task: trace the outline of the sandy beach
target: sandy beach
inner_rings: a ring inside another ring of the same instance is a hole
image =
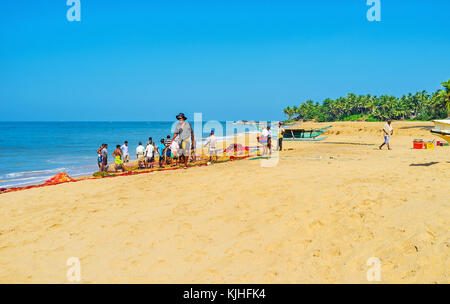
[[[450,204],[448,184],[450,180],[450,147],[437,147],[433,150],[412,150],[412,142],[414,138],[435,139],[430,133],[432,122],[393,122],[392,151],[377,149],[383,140],[381,130],[383,123],[354,122],[336,122],[327,134],[328,138],[321,142],[284,142],[285,151],[280,152],[278,166],[262,168],[260,160],[243,160],[190,169],[85,181],[33,189],[0,195],[0,283],[67,283],[67,258],[78,257],[81,263],[81,283],[369,283],[366,277],[368,259],[375,256],[381,260],[381,283],[450,283]],[[331,123],[304,123],[303,128],[325,126]]]

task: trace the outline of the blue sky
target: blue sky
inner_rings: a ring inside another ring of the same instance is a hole
[[[202,112],[204,119],[229,120],[247,119],[275,120],[284,118],[281,110],[288,105],[297,105],[308,99],[318,101],[345,95],[349,92],[399,95],[424,89],[431,91],[438,89],[441,82],[450,78],[450,0],[381,0],[381,22],[370,22],[365,18],[368,7],[365,0],[266,1],[226,0],[181,1],[177,0],[129,0],[125,1],[81,0],[81,22],[68,22],[66,18],[66,0],[15,0],[0,2],[0,82],[1,120],[146,120],[173,120],[177,112],[184,112],[191,117],[193,112]]]

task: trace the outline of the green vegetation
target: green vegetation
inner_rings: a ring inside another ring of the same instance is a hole
[[[335,99],[328,98],[320,103],[308,100],[298,106],[288,107],[283,110],[284,114],[288,117],[288,121],[297,120],[313,120],[321,122],[330,121],[383,121],[388,119],[395,120],[418,120],[427,121],[433,119],[441,119],[450,116],[450,80],[441,84],[443,88],[433,93],[429,94],[425,91],[404,95],[400,98],[389,95],[376,96],[366,95],[356,95],[351,93],[346,96]]]
[[[92,176],[97,177],[103,177],[101,178],[113,175],[106,172],[99,171],[92,174],[94,175]]]

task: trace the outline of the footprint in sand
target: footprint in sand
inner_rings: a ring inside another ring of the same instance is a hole
[[[312,240],[303,240],[299,243],[303,244],[305,249],[309,248],[308,247],[312,242]]]
[[[53,224],[47,228],[47,230],[59,227],[60,226],[62,225],[60,223],[56,223],[54,224]]]
[[[252,229],[248,230],[242,231],[238,234],[238,237],[241,237],[246,235],[249,234],[253,233],[255,231]]]
[[[309,228],[314,232],[319,229],[323,226],[325,225],[319,220],[316,220],[314,221],[309,224]]]

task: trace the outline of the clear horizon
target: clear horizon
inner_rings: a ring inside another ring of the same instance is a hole
[[[431,3],[417,0],[381,1],[381,22],[369,22],[365,16],[369,7],[364,0],[351,0],[344,3],[328,0],[306,2],[302,1],[200,1],[193,3],[178,1],[165,2],[161,1],[81,1],[81,22],[68,22],[66,1],[29,1],[0,2],[0,99],[2,103],[1,121],[170,121],[180,111],[192,118],[194,112],[203,112],[203,120],[284,120],[283,108],[301,103],[309,99],[316,101],[344,96],[348,93],[398,96],[424,90],[432,92],[440,88],[440,83],[450,78],[450,33],[450,1],[438,0]]]

